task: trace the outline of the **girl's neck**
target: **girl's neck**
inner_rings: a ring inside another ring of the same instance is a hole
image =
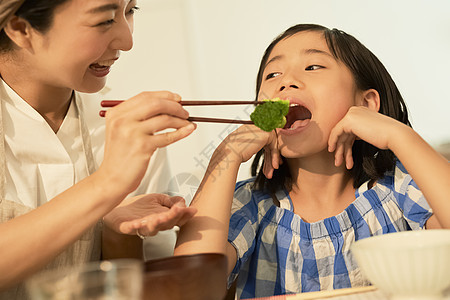
[[[293,184],[290,194],[294,207],[294,212],[301,216],[303,220],[310,222],[314,222],[340,213],[350,204],[355,200],[355,190],[353,187],[353,180],[349,171],[345,169],[345,166],[336,167],[334,164],[334,154],[325,152],[313,157],[298,159],[289,159],[289,166],[292,174]]]
[[[55,87],[44,83],[28,76],[26,72],[18,70],[17,68],[12,67],[8,68],[3,68],[0,70],[1,76],[5,83],[11,88],[25,101],[39,113],[47,122],[54,132],[57,132],[61,125],[66,115],[72,98],[73,90],[66,88]]]

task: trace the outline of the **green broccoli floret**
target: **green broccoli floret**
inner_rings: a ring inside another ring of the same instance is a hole
[[[251,113],[250,118],[256,126],[260,128],[265,131],[269,132],[277,128],[282,128],[286,125],[286,120],[285,116],[289,113],[289,100],[282,100],[278,98],[273,99],[264,99],[265,103],[256,106],[255,110]]]

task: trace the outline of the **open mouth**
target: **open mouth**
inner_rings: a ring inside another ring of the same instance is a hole
[[[286,123],[283,129],[295,129],[306,126],[310,121],[312,116],[311,112],[305,107],[301,105],[297,104],[292,104],[290,105],[288,114],[286,116]]]
[[[108,69],[114,64],[115,60],[116,59],[110,59],[112,60],[107,60],[100,62],[91,64],[89,67],[94,70],[98,70],[99,71]]]

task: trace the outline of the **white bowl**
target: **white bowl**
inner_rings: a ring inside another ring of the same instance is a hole
[[[370,282],[394,299],[442,299],[444,290],[450,286],[450,230],[444,229],[428,230],[410,231],[386,234],[363,239],[354,243],[351,250],[362,272]]]

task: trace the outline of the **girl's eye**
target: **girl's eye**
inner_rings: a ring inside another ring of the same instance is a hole
[[[311,65],[307,67],[306,66],[305,70],[310,71],[311,71],[317,70],[325,67],[318,65]]]
[[[129,15],[134,15],[137,10],[138,12],[139,8],[140,7],[135,6],[131,8],[130,9],[127,13]]]
[[[274,78],[280,75],[282,73],[278,72],[271,72],[273,73],[269,73],[266,77],[265,79],[267,80],[273,78]]]

